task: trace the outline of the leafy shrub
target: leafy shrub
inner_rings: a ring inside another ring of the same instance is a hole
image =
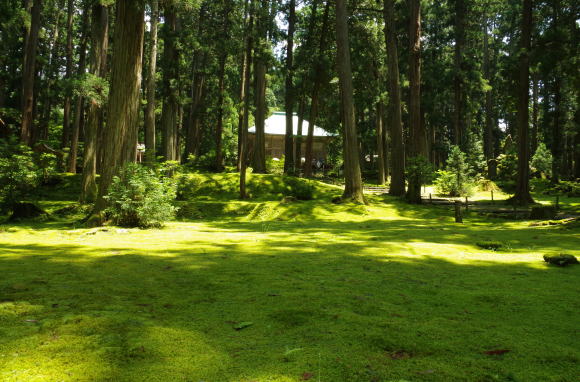
[[[498,179],[501,181],[508,182],[516,177],[517,173],[517,156],[515,152],[511,152],[506,154],[502,154],[497,157],[497,167]]]
[[[490,250],[495,251],[500,249],[504,246],[503,243],[496,241],[480,241],[482,242],[477,242],[476,245],[481,248]]]
[[[109,203],[106,213],[116,225],[145,228],[162,226],[163,222],[169,220],[175,215],[176,209],[172,204],[176,194],[175,188],[171,181],[161,179],[150,169],[134,163],[129,163],[121,170],[119,175],[114,178],[105,198]]]
[[[435,182],[435,186],[437,193],[444,195],[455,196],[470,196],[473,192],[473,180],[469,175],[469,167],[467,163],[465,154],[460,150],[458,146],[452,146],[448,159],[446,169],[438,171],[438,176]]]
[[[0,140],[0,209],[9,209],[29,192],[38,186],[41,178],[41,173],[34,159],[32,150],[27,146],[19,144],[16,140]]]
[[[569,197],[580,197],[580,182],[568,181],[560,181],[558,184],[553,187],[555,193],[563,193],[567,195]]]
[[[531,160],[530,165],[533,171],[540,173],[542,177],[547,176],[551,176],[552,172],[552,165],[553,159],[552,155],[543,142],[540,142],[538,146],[534,155]]]
[[[482,178],[477,181],[477,186],[480,191],[488,192],[491,191],[499,191],[499,188],[496,183],[491,180],[483,178]]]

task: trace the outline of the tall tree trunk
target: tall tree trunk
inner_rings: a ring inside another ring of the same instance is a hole
[[[29,32],[26,33],[22,77],[22,115],[20,137],[22,142],[29,145],[33,145],[34,117],[35,102],[34,91],[34,87],[36,76],[36,58],[38,42],[39,42],[40,20],[42,8],[42,0],[33,0],[33,4],[31,10],[31,19]]]
[[[454,136],[453,143],[463,148],[465,144],[465,122],[463,106],[465,94],[464,95],[463,64],[463,51],[465,43],[465,31],[466,9],[465,0],[455,0],[455,35],[454,58]]]
[[[492,89],[488,90],[485,94],[485,119],[484,142],[484,150],[487,166],[487,174],[489,179],[493,179],[497,176],[496,171],[496,164],[494,152],[494,136],[495,118],[493,104],[493,86],[491,86],[493,82],[491,71],[491,65],[489,43],[489,37],[488,26],[486,22],[484,29],[484,75],[489,84]]]
[[[68,161],[68,172],[72,173],[76,173],[78,150],[78,144],[82,121],[84,117],[84,100],[82,96],[78,95],[75,100],[75,111],[73,125],[71,133],[71,143]],[[79,62],[77,71],[77,75],[80,79],[84,76],[86,67],[86,54],[87,46],[89,21],[88,17],[90,12],[87,6],[83,13],[81,31],[81,40],[79,48]]]
[[[215,137],[216,150],[215,167],[216,171],[220,172],[224,170],[223,149],[223,129],[224,109],[225,87],[225,68],[228,55],[225,43],[221,47],[222,51],[220,58],[219,65],[218,102],[217,119]],[[229,28],[231,8],[233,4],[231,0],[225,0],[222,19],[222,28],[225,38],[230,38]]]
[[[239,180],[240,198],[243,199],[247,198],[246,183],[247,157],[247,140],[250,106],[250,99],[249,95],[250,91],[251,73],[251,69],[253,42],[254,6],[255,0],[250,0],[249,8],[249,19],[246,30],[246,44],[245,61],[243,65],[244,71],[243,109],[242,112],[241,141],[239,157],[240,167],[240,176]]]
[[[179,100],[179,52],[177,47],[178,41],[178,23],[175,5],[170,3],[165,6],[164,18],[165,22],[163,33],[164,41],[163,64],[163,73],[164,93],[163,107],[161,119],[161,125],[163,136],[163,153],[165,160],[174,161],[177,159],[177,153],[178,149],[177,145]]]
[[[218,108],[216,130],[215,134],[216,154],[215,168],[217,172],[223,171],[224,167],[223,158],[223,138],[222,140],[223,132],[224,104],[225,80],[225,67],[227,56],[224,50],[220,58],[219,71],[219,78],[218,89],[219,93],[218,98]]]
[[[145,161],[148,163],[154,163],[156,159],[156,123],[155,119],[156,99],[156,79],[157,61],[158,39],[159,0],[151,0],[150,42],[149,63],[146,88],[147,102],[144,121],[145,139]]]
[[[237,166],[237,170],[241,172],[242,148],[244,140],[243,132],[244,122],[244,116],[246,93],[246,73],[248,69],[247,66],[249,63],[247,53],[247,42],[245,41],[240,68],[240,91],[239,95],[240,109],[238,115],[238,135]],[[249,24],[249,9],[248,5],[252,0],[245,0],[244,24],[246,25],[246,33],[245,39],[247,40],[248,36],[249,30],[247,27]]]
[[[113,42],[113,52],[111,66],[111,84],[108,103],[107,120],[103,133],[103,165],[99,188],[99,192],[95,208],[95,213],[100,213],[106,205],[104,197],[107,193],[113,177],[124,164],[135,159],[139,112],[144,28],[144,7],[141,0],[117,0],[116,5],[116,21]]]
[[[521,22],[520,50],[519,57],[519,73],[518,96],[517,110],[518,138],[518,167],[516,192],[512,199],[515,204],[526,205],[533,202],[530,192],[529,183],[529,165],[530,153],[529,130],[529,58],[531,46],[532,14],[532,0],[523,0],[523,10]]]
[[[533,73],[532,76],[532,123],[531,144],[531,148],[530,157],[533,157],[537,149],[538,145],[538,129],[539,107],[539,78],[538,73]]]
[[[561,173],[564,167],[562,166],[564,150],[563,138],[561,120],[561,104],[562,99],[561,82],[559,74],[556,74],[554,86],[554,110],[552,134],[552,142],[551,151],[553,159],[552,164],[552,182],[557,183],[560,181]]]
[[[380,185],[384,185],[386,181],[385,161],[384,140],[383,112],[383,106],[382,102],[378,102],[376,112],[376,138],[377,142],[378,166],[378,182]]]
[[[204,71],[205,63],[205,54],[202,53],[201,62],[194,61],[192,64],[192,82],[190,95],[191,101],[188,119],[187,118],[186,137],[184,158],[187,160],[190,155],[198,156],[202,138],[201,119],[201,115],[205,94],[205,90],[206,76]]]
[[[266,173],[265,158],[265,130],[266,108],[265,96],[266,88],[266,67],[262,57],[260,57],[260,53],[255,53],[256,56],[254,61],[255,107],[255,135],[253,153],[253,171],[257,173]]]
[[[410,90],[409,113],[409,158],[416,160],[427,159],[426,146],[426,137],[422,127],[421,118],[420,93],[421,71],[421,47],[420,43],[421,33],[421,5],[420,0],[409,0],[410,6],[410,27],[409,31],[410,39],[410,57],[409,70]],[[414,176],[410,176],[406,197],[409,202],[414,203],[421,203],[421,180],[415,173]]]
[[[74,22],[73,24],[74,16],[74,0],[68,0],[67,5],[67,21],[66,26],[67,30],[66,41],[66,58],[65,79],[70,82],[72,80],[73,70],[73,44]],[[61,141],[61,149],[63,149],[69,145],[70,137],[71,123],[72,95],[70,89],[66,88],[65,90],[65,94],[63,110],[64,113],[63,118],[63,123]]]
[[[286,120],[285,149],[285,154],[284,173],[293,173],[295,165],[293,143],[294,139],[293,128],[294,93],[293,78],[294,65],[293,60],[295,21],[295,16],[296,0],[290,0],[289,4],[288,25],[287,53],[286,66],[286,81],[285,85],[286,91],[285,98]]]
[[[323,60],[324,50],[326,46],[326,37],[329,27],[329,17],[331,1],[327,1],[325,7],[318,51],[316,55],[315,67],[311,97],[311,101],[309,117],[309,123],[305,151],[304,177],[312,177],[313,148],[314,132],[314,128],[318,118],[319,98],[320,89],[322,85],[323,69]]]
[[[574,156],[574,179],[580,179],[580,131],[576,131],[576,134],[574,138],[573,154]],[[578,111],[576,111],[576,117],[578,120]]]
[[[42,119],[40,122],[38,129],[36,129],[37,135],[34,140],[35,141],[48,139],[48,132],[52,114],[53,98],[51,93],[57,77],[59,69],[58,57],[60,56],[60,30],[61,18],[64,6],[64,0],[60,0],[57,6],[54,24],[51,33],[49,58],[47,66],[46,83],[43,96],[44,100],[43,105]],[[0,100],[0,108],[3,106]]]
[[[344,134],[344,158],[345,180],[345,189],[343,195],[343,199],[350,200],[361,203],[365,202],[363,192],[361,172],[358,154],[358,142],[355,121],[355,114],[353,98],[352,72],[350,58],[350,52],[348,32],[348,17],[346,4],[346,0],[336,0],[336,30],[337,52],[337,65],[340,87]]]
[[[96,173],[97,157],[97,142],[99,127],[103,119],[102,104],[103,99],[89,99],[89,101],[84,139],[83,170],[81,186],[81,194],[80,199],[81,203],[91,202],[94,201],[97,195]],[[98,2],[92,5],[91,46],[91,54],[90,73],[101,78],[105,78],[108,44],[108,8]]]
[[[401,92],[399,82],[398,51],[395,25],[394,4],[394,0],[384,0],[385,35],[387,54],[390,116],[389,131],[391,139],[391,180],[389,190],[390,195],[397,196],[403,196],[405,193],[405,154],[403,136],[401,109]]]
[[[294,156],[295,162],[295,167],[298,173],[302,163],[301,164],[302,154],[302,147],[303,127],[305,107],[305,98],[302,94],[299,101],[298,112],[298,119],[297,134],[295,142],[295,152]]]

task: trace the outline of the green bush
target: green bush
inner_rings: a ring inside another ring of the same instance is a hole
[[[162,226],[164,222],[174,217],[176,209],[172,204],[176,194],[175,188],[172,182],[160,178],[150,169],[134,163],[128,163],[120,172],[118,176],[114,177],[106,198],[109,204],[106,213],[116,225],[145,228]]]
[[[530,164],[532,171],[538,172],[542,177],[551,176],[552,172],[552,165],[553,159],[552,155],[543,142],[540,142],[533,157],[532,158]]]
[[[435,188],[438,194],[453,196],[470,196],[473,192],[473,179],[470,178],[469,173],[469,167],[467,163],[465,154],[460,150],[458,146],[452,146],[447,162],[446,170],[441,170],[437,172],[438,176],[435,182]]]
[[[9,209],[39,185],[42,173],[34,160],[34,155],[32,151],[28,146],[22,145],[14,140],[0,140],[0,209],[4,210]]]

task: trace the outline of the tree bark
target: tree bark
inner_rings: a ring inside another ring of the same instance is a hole
[[[294,156],[295,162],[295,168],[298,172],[302,165],[301,161],[302,157],[302,149],[303,127],[305,107],[305,98],[302,94],[299,101],[298,112],[298,119],[297,134],[295,142],[295,152]]]
[[[552,142],[551,151],[553,159],[552,164],[552,183],[558,183],[560,179],[563,166],[562,166],[564,150],[563,138],[561,122],[561,104],[562,99],[561,82],[559,74],[557,72],[554,84],[554,111],[552,133]]]
[[[218,99],[218,108],[216,130],[215,134],[216,154],[215,167],[216,171],[220,172],[224,170],[223,155],[223,138],[222,140],[223,132],[224,101],[225,85],[225,67],[227,56],[224,50],[220,58],[219,71],[219,79],[218,88],[219,92]]]
[[[166,161],[173,161],[177,160],[178,152],[177,142],[178,128],[179,98],[179,53],[177,45],[178,43],[178,23],[175,5],[170,3],[165,6],[164,18],[165,22],[163,32],[164,41],[163,64],[163,75],[164,93],[163,106],[161,120],[161,127],[163,135],[163,154]]]
[[[244,79],[243,83],[244,87],[243,94],[244,96],[243,101],[242,120],[240,136],[241,142],[239,155],[240,169],[239,187],[240,191],[240,198],[245,199],[248,197],[246,189],[247,152],[247,139],[249,119],[250,99],[249,95],[251,78],[251,69],[253,42],[254,6],[254,0],[250,0],[249,8],[249,18],[246,30],[246,51],[244,56],[245,61],[243,65],[244,71]]]
[[[376,138],[377,142],[378,166],[378,181],[379,185],[384,185],[386,181],[385,166],[385,155],[384,138],[383,115],[383,106],[382,102],[378,102],[376,112]]]
[[[71,143],[68,161],[68,173],[76,173],[77,164],[78,148],[79,137],[84,117],[84,100],[82,96],[78,95],[75,100],[75,111],[72,130],[71,133]],[[88,33],[89,21],[88,17],[90,12],[87,6],[83,13],[81,31],[81,40],[79,48],[79,62],[77,70],[77,76],[80,80],[84,77],[86,66],[87,34]]]
[[[294,141],[293,126],[294,95],[293,76],[294,67],[293,58],[294,43],[295,21],[295,16],[296,0],[290,0],[289,4],[288,25],[287,51],[286,68],[286,81],[285,85],[286,91],[285,98],[286,120],[285,149],[285,156],[284,171],[286,174],[294,172],[295,168],[293,141]]]
[[[266,90],[266,65],[257,52],[254,62],[255,106],[256,106],[255,113],[255,135],[253,153],[253,171],[257,173],[266,173],[265,156],[265,130],[266,108],[265,96]]]
[[[336,30],[337,52],[337,67],[340,87],[343,122],[344,138],[344,158],[345,180],[345,189],[343,195],[343,199],[361,203],[365,202],[363,192],[361,172],[359,161],[358,143],[355,120],[355,113],[353,99],[352,70],[351,71],[350,52],[348,30],[348,17],[346,4],[346,0],[336,0]]]
[[[93,202],[97,195],[96,173],[98,138],[99,127],[103,118],[102,106],[99,100],[89,99],[85,132],[83,163],[83,171],[81,185],[81,190],[80,203]],[[92,6],[91,45],[91,54],[90,73],[101,78],[105,78],[108,44],[108,8],[97,2]]]
[[[401,92],[399,82],[398,51],[397,44],[397,39],[395,27],[394,0],[384,0],[385,38],[387,47],[389,94],[390,120],[389,129],[391,140],[391,180],[389,190],[389,194],[395,196],[403,196],[405,193],[405,154],[403,136],[401,109]]]
[[[66,59],[65,78],[67,81],[71,81],[73,72],[73,31],[74,23],[73,25],[74,13],[74,0],[68,0],[67,9],[67,18],[66,55]],[[61,150],[69,146],[71,125],[71,113],[72,99],[70,89],[65,88],[65,96],[63,109],[64,109],[61,143]]]
[[[111,85],[108,103],[107,120],[103,133],[103,166],[100,180],[98,197],[95,206],[95,213],[99,213],[105,208],[106,204],[104,197],[107,193],[112,180],[122,166],[128,162],[135,160],[140,98],[144,28],[144,6],[140,0],[118,0],[116,4],[116,21],[113,42],[113,50],[111,66]]]
[[[40,22],[41,13],[43,5],[42,0],[33,0],[33,4],[31,10],[31,17],[30,30],[26,33],[22,77],[22,118],[21,123],[20,138],[22,142],[29,145],[33,145],[34,117],[35,102],[34,87],[36,76],[36,61],[37,49],[39,40]]]
[[[497,176],[496,171],[496,164],[494,152],[494,138],[495,118],[493,100],[493,87],[485,93],[485,119],[484,142],[484,151],[487,167],[487,172],[489,179],[493,179]],[[493,81],[491,73],[491,65],[489,43],[489,36],[488,27],[487,23],[484,27],[484,75],[487,80],[489,85],[492,86]]]
[[[318,51],[316,57],[312,91],[311,96],[311,101],[309,117],[309,121],[305,151],[304,176],[307,177],[312,177],[313,148],[314,132],[314,128],[318,118],[319,98],[320,89],[322,85],[323,75],[323,56],[326,45],[326,37],[329,27],[330,1],[327,1],[325,7]]]
[[[47,65],[46,82],[43,99],[44,99],[43,106],[42,118],[36,131],[36,136],[32,141],[44,140],[48,140],[48,132],[51,119],[53,102],[52,90],[57,78],[60,69],[57,57],[60,57],[60,30],[61,18],[64,6],[64,0],[60,0],[57,6],[54,24],[54,26],[51,31],[49,59]],[[0,108],[3,107],[0,100]]]
[[[515,204],[526,205],[533,202],[530,192],[529,183],[529,158],[530,160],[529,123],[529,57],[531,46],[532,14],[532,0],[523,0],[523,10],[521,22],[520,50],[519,55],[519,73],[518,96],[517,110],[518,146],[518,166],[516,192],[512,199]]]
[[[465,0],[455,0],[455,35],[454,58],[454,135],[453,139],[454,144],[463,148],[465,143],[465,123],[463,107],[465,94],[464,95],[463,64],[463,51],[465,43],[465,30],[466,8]]]
[[[409,114],[409,157],[419,161],[422,158],[427,158],[426,147],[426,137],[422,128],[420,99],[421,91],[420,87],[421,77],[421,47],[420,43],[421,31],[421,15],[420,0],[409,0],[410,6],[410,59],[409,68],[410,91]],[[411,203],[421,203],[421,180],[416,176],[410,176],[406,198]]]
[[[147,78],[146,92],[147,96],[147,104],[145,112],[144,125],[145,137],[145,161],[150,164],[155,162],[156,158],[156,122],[155,118],[156,100],[156,79],[157,61],[158,39],[159,0],[151,0],[150,42],[149,63]]]
[[[531,144],[531,148],[530,157],[533,157],[537,149],[538,145],[538,129],[539,107],[539,77],[537,73],[533,73],[532,76],[532,123]]]

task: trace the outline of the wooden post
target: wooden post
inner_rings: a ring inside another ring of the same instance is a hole
[[[455,204],[455,222],[458,223],[463,223],[462,216],[461,207],[461,203],[460,201],[456,201]]]
[[[468,197],[466,195],[465,200],[465,208],[467,212],[469,208],[469,206]]]
[[[494,194],[492,189],[491,192],[491,199],[493,205],[494,199]]]
[[[430,204],[433,204],[432,199],[432,195],[433,194],[429,193],[429,200]]]

